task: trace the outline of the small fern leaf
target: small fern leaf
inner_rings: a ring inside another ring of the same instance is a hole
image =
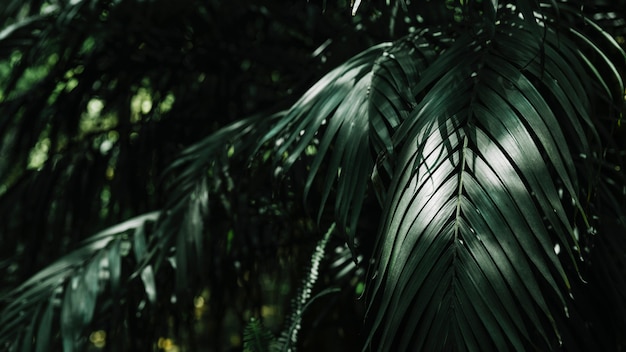
[[[308,269],[308,273],[302,281],[302,286],[299,288],[297,296],[292,303],[292,312],[287,321],[286,328],[280,335],[276,343],[272,345],[272,352],[290,352],[295,350],[295,345],[297,341],[303,314],[311,303],[320,297],[330,293],[338,292],[339,288],[328,288],[311,297],[314,285],[317,281],[319,274],[318,270],[321,262],[325,258],[326,247],[332,234],[335,230],[336,224],[332,223],[323,238],[319,240],[315,250],[311,257],[310,265]]]

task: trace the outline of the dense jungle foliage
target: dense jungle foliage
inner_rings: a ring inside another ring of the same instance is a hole
[[[185,0],[5,0],[0,13],[0,349],[10,351],[504,351],[513,350],[616,351],[626,348],[626,208],[624,108],[626,0],[371,0],[367,1]]]

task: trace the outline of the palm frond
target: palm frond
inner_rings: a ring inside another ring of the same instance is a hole
[[[368,101],[368,113],[371,144],[377,156],[376,165],[372,174],[372,181],[381,206],[388,186],[383,180],[393,176],[395,163],[393,159],[396,154],[392,137],[397,129],[404,121],[418,104],[419,95],[412,88],[412,83],[420,80],[423,72],[438,56],[445,47],[450,44],[448,40],[438,38],[443,35],[442,28],[433,27],[423,29],[396,43],[378,59],[373,69]]]
[[[372,339],[379,341],[379,348],[405,350],[411,348],[434,350],[450,348],[462,350],[524,350],[532,345],[541,348],[558,346],[560,338],[555,315],[567,316],[570,281],[579,274],[566,270],[563,263],[575,267],[580,252],[574,226],[588,226],[580,203],[579,178],[586,175],[590,167],[576,168],[574,155],[591,155],[598,142],[588,99],[597,84],[609,86],[589,68],[590,60],[573,44],[579,35],[566,36],[543,22],[547,32],[544,43],[537,42],[533,27],[502,10],[494,36],[461,35],[438,59],[425,69],[411,88],[415,96],[424,96],[394,133],[394,148],[399,151],[398,165],[403,166],[394,173],[385,206],[386,212],[379,244],[378,262],[371,292],[373,321]],[[618,89],[607,89],[604,96],[615,102]],[[555,252],[555,245],[568,256],[562,258]],[[543,336],[543,343],[531,338],[538,333]]]
[[[191,301],[192,295],[204,284],[202,268],[210,263],[206,258],[204,244],[211,239],[211,232],[207,225],[209,214],[209,197],[211,190],[235,187],[228,173],[230,158],[249,159],[264,124],[269,124],[282,114],[278,114],[268,117],[261,115],[233,123],[185,150],[177,161],[166,170],[164,178],[168,183],[170,196],[164,210],[129,220],[99,233],[87,239],[82,247],[55,262],[3,297],[2,301],[8,303],[3,309],[1,322],[5,323],[0,331],[0,346],[15,346],[20,343],[29,350],[31,341],[38,346],[49,346],[54,338],[50,332],[56,326],[60,327],[63,346],[68,350],[80,349],[85,340],[86,329],[116,304],[111,301],[101,301],[103,293],[110,299],[119,299],[127,294],[124,290],[131,280],[140,280],[145,290],[145,304],[156,305],[159,299],[156,275],[163,272],[165,266],[175,269],[174,297],[180,305]],[[132,250],[135,257],[128,273],[121,275],[120,262]],[[61,319],[59,323],[54,323],[53,318]],[[41,336],[34,339],[33,332]],[[149,225],[150,231],[144,230]]]
[[[228,171],[231,159],[250,160],[259,140],[269,125],[283,114],[279,113],[271,116],[258,115],[247,119],[243,119],[225,127],[201,141],[187,148],[180,156],[164,173],[169,196],[165,208],[165,215],[160,218],[155,239],[150,245],[150,254],[144,257],[145,264],[155,262],[158,269],[165,262],[176,267],[176,289],[180,299],[187,298],[193,287],[191,283],[195,276],[205,276],[195,270],[206,266],[204,244],[210,240],[211,234],[207,224],[211,191],[229,192],[236,186]]]
[[[355,230],[363,201],[373,161],[369,151],[369,142],[367,112],[367,91],[371,77],[370,73],[376,58],[382,54],[388,44],[380,44],[362,53],[330,72],[319,81],[297,101],[281,120],[266,134],[259,146],[273,140],[276,146],[274,156],[281,173],[288,171],[301,156],[307,147],[311,145],[318,148],[313,161],[305,187],[305,194],[309,192],[314,180],[318,175],[322,163],[327,162],[328,166],[321,197],[320,216],[333,186],[337,182],[335,205],[336,219],[340,230],[349,233],[349,245],[353,244]],[[323,128],[323,134],[318,141],[316,137]]]
[[[5,304],[0,319],[2,326],[0,330],[0,346],[7,350],[42,351],[57,345],[54,341],[56,337],[55,330],[61,332],[63,350],[67,351],[82,350],[85,342],[84,336],[93,322],[95,316],[111,310],[120,303],[115,301],[125,291],[133,275],[133,270],[123,269],[123,262],[133,248],[135,256],[134,262],[143,260],[146,228],[153,226],[159,215],[158,211],[134,218],[103,231],[85,240],[79,248],[56,261],[1,298]],[[145,266],[140,274],[147,299],[153,300],[156,290],[151,266]]]

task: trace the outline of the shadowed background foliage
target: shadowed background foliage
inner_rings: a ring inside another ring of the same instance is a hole
[[[230,122],[255,113],[285,108],[327,70],[372,44],[390,38],[385,27],[389,17],[373,8],[365,9],[355,18],[350,15],[349,3],[215,1],[11,1],[0,9],[1,28],[0,103],[0,186],[1,292],[3,296],[53,261],[81,246],[81,241],[96,232],[134,216],[164,207],[161,174],[183,149]],[[215,291],[200,285],[194,288],[198,309],[191,305],[179,309],[165,303],[144,310],[135,318],[136,308],[146,295],[142,285],[128,285],[130,302],[111,297],[102,305],[121,304],[118,321],[96,323],[91,331],[108,331],[107,346],[115,349],[115,338],[128,349],[150,349],[162,338],[172,337],[173,325],[205,319],[197,325],[199,344],[217,351],[242,345],[243,326],[251,315],[265,315],[271,328],[278,329],[299,281],[316,241],[314,225],[289,190],[275,197],[271,178],[251,178],[226,195],[240,218],[234,227],[226,222],[215,224],[225,243],[216,252],[210,275]],[[67,258],[66,265],[73,269],[93,253]],[[133,270],[136,259],[125,256],[120,270]],[[233,167],[231,173],[242,179],[255,171]],[[118,325],[127,335],[116,337],[115,325],[133,319],[129,326]],[[192,350],[196,349],[186,332],[182,334]],[[232,210],[217,216],[234,217]],[[250,206],[248,199],[262,199]],[[335,334],[338,328],[327,328]]]

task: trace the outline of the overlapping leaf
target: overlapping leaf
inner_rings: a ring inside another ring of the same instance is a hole
[[[321,165],[327,163],[326,177],[322,188],[321,213],[336,181],[335,200],[335,214],[340,230],[348,233],[350,237],[349,244],[352,245],[356,226],[365,195],[367,184],[373,163],[369,148],[367,100],[372,68],[377,57],[381,55],[389,44],[381,44],[367,50],[330,72],[309,90],[266,135],[261,144],[270,141],[275,141],[275,158],[283,171],[287,171],[302,155],[307,146],[319,144],[317,152],[310,169],[304,193],[308,193]],[[324,128],[322,138],[316,143],[315,137]]]
[[[426,28],[398,42],[378,59],[373,71],[368,100],[368,114],[370,129],[371,144],[377,156],[376,165],[372,174],[374,189],[381,203],[387,186],[383,181],[383,173],[388,177],[393,174],[395,152],[392,137],[395,131],[408,116],[417,104],[418,98],[412,88],[412,82],[418,81],[425,68],[439,55],[441,50],[448,44],[446,39],[437,38],[443,35],[441,28]]]
[[[573,228],[577,216],[584,219],[581,207],[570,209],[559,193],[561,186],[567,191],[566,199],[578,204],[579,174],[587,169],[576,169],[574,152],[589,156],[589,145],[598,141],[591,121],[588,89],[595,84],[609,86],[600,76],[589,76],[588,60],[569,37],[559,36],[549,27],[545,43],[537,42],[531,25],[514,17],[501,18],[493,36],[462,36],[413,82],[413,94],[424,96],[395,132],[393,147],[401,152],[385,207],[386,215],[380,239],[370,314],[373,318],[372,338],[382,350],[525,350],[529,348],[552,348],[559,345],[559,329],[553,315],[566,316],[568,295],[572,272],[566,273],[562,260],[575,266],[578,248]],[[558,258],[554,245],[569,255],[569,259]],[[544,341],[532,339],[540,330]],[[396,91],[387,89],[388,96],[401,95]]]
[[[281,115],[277,114],[269,117],[259,116],[234,123],[185,150],[164,174],[172,183],[166,211],[152,213],[132,219],[103,231],[87,239],[82,247],[55,262],[1,299],[7,304],[0,319],[0,346],[20,349],[24,351],[49,347],[57,336],[51,332],[54,326],[60,326],[62,341],[65,351],[80,350],[88,327],[96,320],[96,316],[116,302],[100,302],[104,293],[110,298],[122,297],[130,281],[139,278],[143,284],[147,303],[156,304],[159,297],[155,276],[166,262],[176,270],[176,293],[180,302],[188,300],[202,266],[206,265],[203,245],[208,240],[209,230],[205,225],[209,209],[209,186],[207,182],[209,175],[227,182],[233,182],[227,178],[228,158],[243,151],[245,160],[257,142],[254,132],[263,131],[263,126],[272,122]],[[131,275],[123,276],[121,272],[121,259],[133,250],[136,266],[131,268]],[[150,223],[150,232],[145,231],[145,223]]]
[[[7,350],[32,351],[44,351],[55,345],[54,340],[58,336],[53,331],[55,326],[60,326],[64,351],[82,350],[86,330],[92,323],[95,313],[119,303],[108,301],[102,297],[115,298],[127,285],[130,277],[122,275],[121,262],[133,247],[136,256],[135,260],[143,260],[144,227],[155,222],[160,213],[155,212],[134,218],[103,231],[85,240],[82,246],[53,263],[1,299],[7,304],[0,315],[0,346]],[[141,274],[146,295],[151,300],[156,289],[151,267],[147,266]]]
[[[166,206],[167,212],[159,221],[157,235],[150,247],[151,251],[144,258],[144,265],[155,262],[158,269],[168,257],[176,270],[176,289],[179,294],[187,294],[191,288],[193,277],[202,274],[202,268],[206,265],[204,244],[208,241],[209,233],[206,223],[209,212],[209,200],[211,188],[219,188],[222,193],[232,190],[234,186],[233,181],[229,174],[229,158],[249,159],[263,134],[277,118],[282,117],[282,112],[271,116],[260,115],[238,121],[221,129],[203,140],[187,148],[180,156],[166,171],[164,176],[171,184],[168,190],[170,196]]]

